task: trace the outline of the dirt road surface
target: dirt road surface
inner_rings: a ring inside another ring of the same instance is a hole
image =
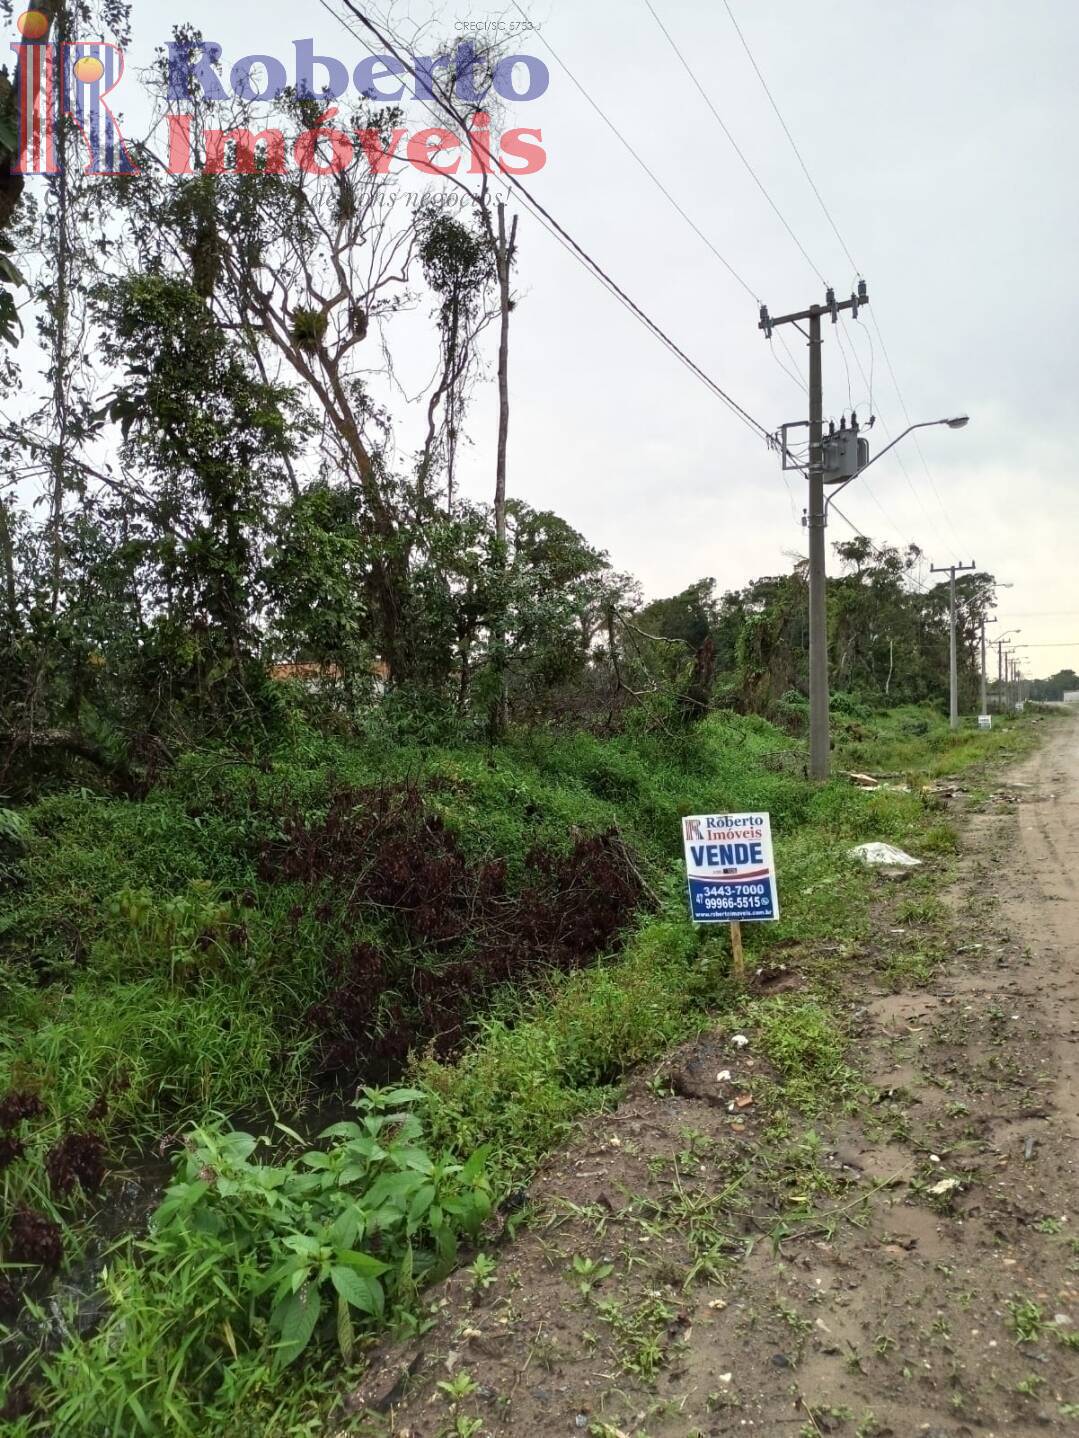
[[[942,906],[882,878],[872,941],[843,959],[839,1004],[847,1004],[862,1081],[843,1119],[779,1121],[768,1102],[769,1063],[727,1032],[707,1035],[631,1085],[617,1112],[588,1119],[572,1147],[553,1157],[531,1188],[529,1222],[489,1251],[498,1264],[487,1286],[463,1271],[437,1291],[438,1317],[423,1337],[377,1354],[368,1379],[343,1401],[328,1431],[419,1438],[584,1434],[596,1438],[693,1438],[738,1434],[985,1438],[1079,1431],[1079,723],[1052,722],[1048,744],[981,795],[955,796],[965,834],[959,879]],[[791,954],[780,987],[797,988],[821,956]]]

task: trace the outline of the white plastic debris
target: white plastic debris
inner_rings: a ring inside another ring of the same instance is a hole
[[[962,1187],[961,1180],[954,1178],[947,1178],[929,1187],[927,1191],[930,1195],[934,1196],[941,1197],[953,1192]]]
[[[920,866],[922,861],[909,855],[904,851],[892,845],[881,842],[874,842],[860,845],[848,851],[850,857],[857,859],[868,865],[875,865],[897,867],[911,867]]]
[[[746,1047],[750,1041],[744,1034],[736,1034],[731,1037],[730,1042],[733,1046],[739,1049]]]

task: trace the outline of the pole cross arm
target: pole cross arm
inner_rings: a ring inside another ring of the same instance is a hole
[[[813,319],[826,312],[830,314],[833,323],[837,323],[839,311],[851,310],[855,318],[860,307],[869,304],[868,292],[865,280],[859,280],[857,293],[851,295],[849,299],[837,302],[831,289],[827,291],[826,299],[824,305],[814,305],[805,310],[771,318],[766,306],[761,306],[759,328],[770,338],[772,329],[779,325]]]

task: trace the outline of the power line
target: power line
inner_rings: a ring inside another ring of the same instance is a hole
[[[758,63],[734,14],[729,0],[723,0],[726,11],[806,179],[843,251],[859,277],[862,273],[808,168],[799,148]],[[914,442],[942,515],[956,543],[960,542],[916,435]],[[883,351],[895,390],[908,425],[912,422],[884,341],[875,312],[871,309],[871,318]],[[904,463],[900,460],[902,470],[912,492],[926,513]],[[881,420],[887,436],[888,430]]]
[[[753,68],[759,80],[808,182],[840,245],[854,269],[858,272],[858,267],[806,165],[795,141],[735,17],[728,0],[724,0],[725,7]]]
[[[795,232],[778,207],[725,123],[674,39],[649,0],[643,0],[692,82],[750,175],[810,267],[823,284],[827,285],[826,279],[811,258]]]
[[[891,359],[875,314],[871,310],[871,319],[879,341],[892,382],[908,425],[913,423],[898,381]],[[956,543],[960,543],[959,539],[924,455],[917,434],[913,436],[915,446],[941,512]]]
[[[686,354],[573,237],[512,173],[503,172],[504,178],[519,194],[529,210],[608,290],[739,418],[763,440],[771,442],[771,432],[743,407]],[[418,86],[419,82],[415,71],[394,45],[351,0],[342,0],[343,4],[398,62]],[[439,107],[459,126],[463,124],[462,117],[449,102],[441,85],[431,77],[431,87]],[[319,0],[323,7],[341,23],[345,23],[325,0]],[[357,33],[346,25],[352,35]]]
[[[725,269],[759,307],[761,301],[760,296],[719,250],[631,143],[544,35],[536,31],[537,37],[572,83],[634,161]],[[773,350],[772,355],[779,367],[804,391],[806,384],[780,360]],[[780,341],[792,365],[797,364],[785,338],[782,334]],[[516,9],[527,22],[530,18],[517,0],[512,0]]]
[[[574,85],[616,138],[679,214],[748,295],[759,306],[760,298],[751,286],[718,249],[681,205],[639,153],[630,143],[541,32],[537,31],[536,35]],[[530,18],[517,1],[513,0],[515,7],[526,21]]]

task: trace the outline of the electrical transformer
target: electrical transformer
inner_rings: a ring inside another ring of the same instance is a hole
[[[823,480],[825,484],[840,484],[852,479],[869,463],[869,442],[861,436],[855,428],[842,428],[826,435],[823,440]]]

